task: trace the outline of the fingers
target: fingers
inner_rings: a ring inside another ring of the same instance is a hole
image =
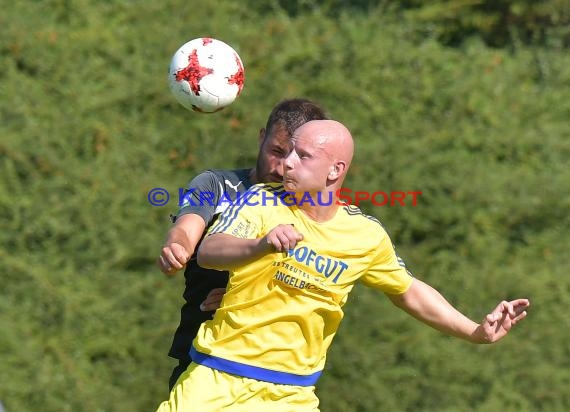
[[[496,320],[500,319],[503,315],[508,315],[511,319],[515,319],[529,307],[530,303],[528,299],[517,299],[512,301],[504,301],[500,302],[498,306],[494,309],[492,313],[495,314],[495,318]]]
[[[167,275],[171,273],[172,269],[172,267],[167,259],[162,255],[160,255],[158,259],[157,264],[160,270]]]
[[[293,225],[288,224],[286,225],[279,225],[270,231],[266,236],[266,243],[275,251],[279,252],[283,252],[294,248],[299,241],[303,240],[303,235],[296,230]]]
[[[293,229],[291,230],[278,231],[276,234],[277,244],[275,245],[278,251],[285,251],[291,249],[295,247],[298,241],[302,240],[302,236],[301,236]]]
[[[511,320],[520,320],[526,316],[526,310],[530,305],[530,301],[527,299],[517,299],[507,302],[505,301],[501,302],[502,307],[504,312],[508,313]],[[522,317],[520,316],[525,313]]]
[[[226,291],[226,288],[218,288],[211,290],[205,300],[201,303],[200,308],[203,311],[213,311],[217,310],[220,306],[223,297]]]
[[[490,324],[494,324],[500,317],[500,315],[496,313],[489,313],[491,314],[487,314],[485,318],[486,322]]]
[[[168,275],[173,275],[179,270],[184,268],[186,264],[190,257],[189,254],[184,247],[177,243],[173,243],[162,248],[161,253],[157,262],[159,267],[162,272]]]
[[[507,314],[511,317],[509,318],[513,318],[516,316],[515,313],[514,308],[511,302],[508,302],[504,301],[500,303],[502,303],[504,310],[504,312],[509,313]]]
[[[524,312],[519,313],[516,317],[512,319],[512,323],[513,325],[517,323],[521,320],[525,318],[527,316],[527,312],[526,311],[522,311]]]
[[[530,307],[530,301],[527,299],[518,299],[510,302],[514,309],[514,316],[512,316],[512,324],[514,325],[527,316],[527,312],[526,309]]]
[[[503,301],[498,304],[493,311],[485,316],[483,328],[486,335],[485,340],[490,343],[498,340],[505,336],[512,328],[516,324],[527,316],[526,308],[530,306],[528,299],[517,299],[512,301]]]
[[[517,315],[523,312],[528,308],[530,307],[530,301],[527,299],[518,299],[508,302],[513,306],[514,310],[514,311]]]
[[[509,303],[505,301],[501,301],[492,311],[492,312],[487,315],[485,319],[488,323],[492,324],[500,320],[503,316],[503,315],[509,311],[508,304]]]

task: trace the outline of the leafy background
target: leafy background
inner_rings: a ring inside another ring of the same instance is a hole
[[[492,346],[475,346],[437,333],[396,310],[377,292],[358,286],[353,293],[318,390],[322,411],[567,411],[570,407],[569,279],[570,143],[570,5],[563,0],[314,1],[233,1],[203,2],[161,1],[25,0],[6,4],[0,18],[0,225],[0,400],[7,411],[152,411],[167,395],[167,380],[175,362],[166,355],[179,316],[183,278],[165,279],[154,265],[176,204],[153,208],[146,199],[150,189],[163,186],[173,194],[204,168],[252,166],[256,152],[256,136],[273,104],[286,97],[305,96],[317,101],[352,130],[358,146],[347,188],[371,191],[422,191],[416,207],[378,207],[366,202],[361,208],[381,219],[415,275],[433,285],[468,316],[478,320],[500,300],[526,296],[534,304],[527,319],[505,340]],[[245,91],[231,107],[210,116],[185,111],[168,92],[166,77],[170,57],[182,43],[199,36],[216,37],[234,46],[247,66]]]

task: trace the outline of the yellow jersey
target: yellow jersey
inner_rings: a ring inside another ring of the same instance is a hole
[[[248,197],[237,201],[223,213],[207,234],[224,233],[247,239],[261,238],[279,224],[292,224],[304,236],[294,249],[281,253],[269,253],[250,263],[231,269],[226,293],[213,319],[202,324],[191,350],[193,362],[237,375],[269,382],[305,386],[314,385],[324,367],[327,351],[343,317],[342,307],[357,280],[388,294],[403,294],[412,283],[412,277],[396,254],[390,238],[378,220],[361,212],[357,207],[344,205],[339,207],[334,217],[326,222],[317,222],[308,217],[295,203],[281,185],[262,184],[251,187]]]

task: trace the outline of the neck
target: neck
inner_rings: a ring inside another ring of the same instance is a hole
[[[249,173],[249,179],[252,184],[256,184],[258,183],[258,179],[256,171],[256,168],[252,168]]]
[[[296,204],[300,210],[301,210],[311,219],[318,222],[326,222],[334,217],[339,207],[338,197],[337,197],[335,192],[323,191],[322,192],[312,193],[307,192],[299,193],[295,196],[296,200]]]

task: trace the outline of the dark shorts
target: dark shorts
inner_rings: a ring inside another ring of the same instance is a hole
[[[169,392],[172,390],[181,374],[187,369],[191,362],[191,360],[179,360],[179,363],[173,370],[169,380]]]

